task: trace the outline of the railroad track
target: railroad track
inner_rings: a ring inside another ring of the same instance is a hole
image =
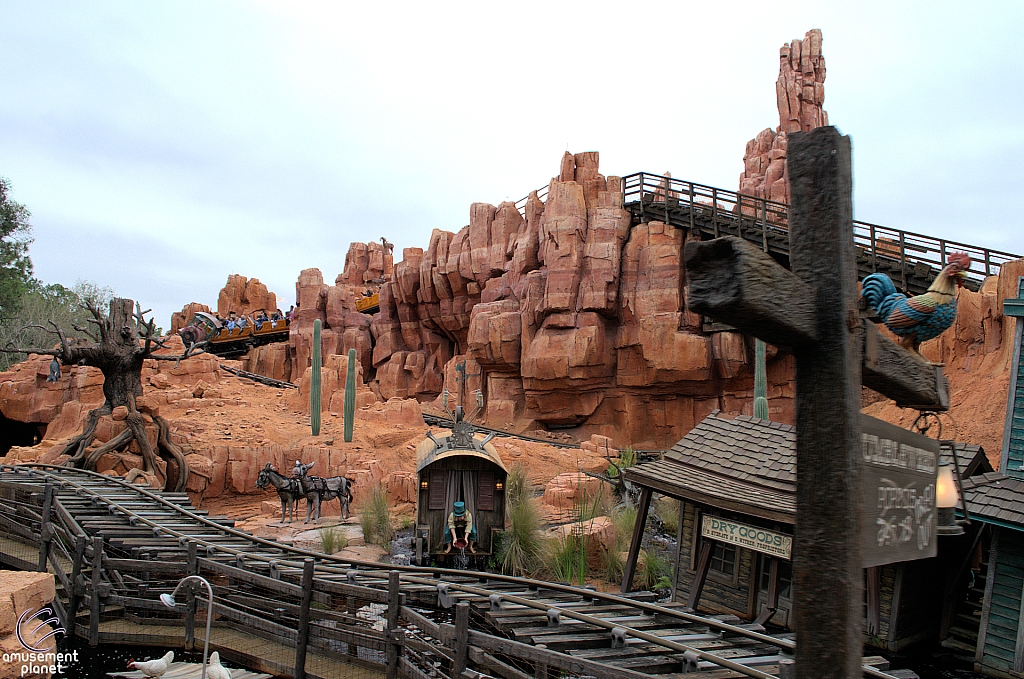
[[[60,593],[56,604],[65,627],[93,643],[131,638],[140,643],[167,643],[168,613],[158,600],[186,574],[200,574],[216,583],[215,606],[222,628],[210,640],[226,657],[254,669],[284,676],[299,675],[286,661],[302,645],[307,677],[338,676],[339,659],[379,668],[393,659],[398,674],[419,679],[476,676],[473,671],[510,679],[526,679],[544,668],[605,679],[640,679],[695,671],[708,678],[781,676],[795,646],[792,634],[774,634],[730,616],[698,616],[675,604],[658,603],[650,592],[621,596],[572,586],[475,571],[392,565],[340,558],[294,547],[236,530],[233,523],[192,507],[186,494],[154,492],[105,475],[51,465],[0,466],[0,561],[11,567],[36,570],[39,556],[56,576]],[[866,658],[865,676],[889,677],[883,658]],[[185,643],[200,636],[192,609],[185,617]],[[387,630],[379,622],[387,608]]]

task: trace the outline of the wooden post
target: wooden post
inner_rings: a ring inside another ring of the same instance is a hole
[[[387,652],[386,679],[398,679],[398,666],[399,648],[395,643],[401,604],[400,599],[400,572],[392,569],[389,573],[388,598],[387,633],[388,637]]]
[[[53,532],[50,518],[53,495],[53,487],[51,483],[46,483],[44,490],[41,513],[40,534],[40,547],[38,563],[38,571],[43,572],[47,572],[47,562],[49,557]]]
[[[67,631],[69,635],[75,635],[75,624],[78,608],[81,600],[80,585],[79,580],[82,576],[82,569],[86,544],[86,537],[83,535],[76,535],[74,539],[74,546],[75,546],[71,577],[71,591],[69,595],[68,617],[71,624]]]
[[[298,632],[296,650],[294,675],[295,679],[305,679],[305,666],[308,638],[309,614],[312,597],[312,593],[314,570],[314,558],[305,558],[303,564],[303,573],[301,583],[302,590],[297,632]]]
[[[808,133],[791,134],[787,151],[791,201],[790,216],[791,262],[792,272],[811,286],[818,342],[796,353],[797,451],[797,517],[794,539],[794,626],[797,632],[796,675],[799,679],[858,679],[862,673],[862,562],[859,515],[859,477],[862,350],[855,333],[859,325],[856,256],[852,235],[852,177],[850,140],[832,127],[820,127]]]
[[[455,618],[454,656],[452,663],[452,679],[460,679],[462,673],[466,668],[467,664],[470,605],[464,601],[456,605]]]
[[[641,494],[639,500],[638,509],[629,551],[624,569],[621,590],[623,594],[631,591],[633,580],[651,500],[652,492],[649,487],[642,487]]]
[[[98,646],[99,634],[99,626],[100,606],[99,593],[102,576],[103,538],[95,535],[92,539],[92,572],[90,598],[90,611],[89,646]]]
[[[681,498],[678,499],[679,505],[679,510],[676,539],[677,545],[675,557],[672,581],[672,600],[674,601],[676,597],[676,589],[678,585],[678,577],[680,566],[681,553],[683,538],[683,529],[685,517],[685,510],[686,504]]]
[[[185,619],[185,639],[186,647],[195,650],[195,635],[196,599],[195,589],[190,581],[187,591]],[[189,576],[198,575],[197,542],[190,540],[187,546],[187,573]]]
[[[687,602],[687,608],[692,611],[696,611],[702,592],[710,565],[710,559],[713,549],[714,541],[706,538],[702,540],[695,578],[691,586]]]
[[[880,628],[880,568],[876,566],[866,569],[866,624],[867,628],[866,631],[869,636],[877,636]]]

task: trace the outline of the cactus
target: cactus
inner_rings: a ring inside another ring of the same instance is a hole
[[[766,396],[767,392],[766,367],[766,349],[765,344],[762,340],[757,339],[755,345],[754,401],[753,408],[753,416],[758,419],[769,420],[768,402]]]
[[[320,432],[321,416],[321,320],[315,319],[312,346],[312,371],[310,387],[310,419],[312,435],[317,437]]]
[[[354,420],[356,389],[356,349],[350,348],[348,354],[348,365],[346,375],[346,381],[344,403],[344,442],[352,442]]]

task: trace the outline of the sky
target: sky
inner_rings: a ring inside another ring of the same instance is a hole
[[[778,122],[775,97],[779,47],[820,27],[827,66],[825,107],[832,123],[852,138],[855,219],[1015,253],[1024,253],[1024,2],[699,3],[679,2],[350,3],[346,2],[0,2],[0,174],[13,184],[12,198],[31,209],[35,241],[30,250],[37,277],[48,283],[92,282],[142,302],[165,328],[172,313],[193,300],[215,306],[218,292],[232,272],[261,279],[289,306],[300,270],[317,266],[329,283],[342,271],[349,242],[388,238],[397,248],[426,247],[433,228],[456,231],[468,223],[470,203],[516,200],[549,183],[564,152],[599,151],[604,175],[671,171],[675,178],[736,190],[746,141]]]

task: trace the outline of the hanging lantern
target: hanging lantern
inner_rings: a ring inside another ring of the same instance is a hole
[[[947,464],[940,464],[936,488],[937,528],[937,535],[963,535],[964,529],[955,521],[955,509],[959,500],[959,495],[952,468]]]

